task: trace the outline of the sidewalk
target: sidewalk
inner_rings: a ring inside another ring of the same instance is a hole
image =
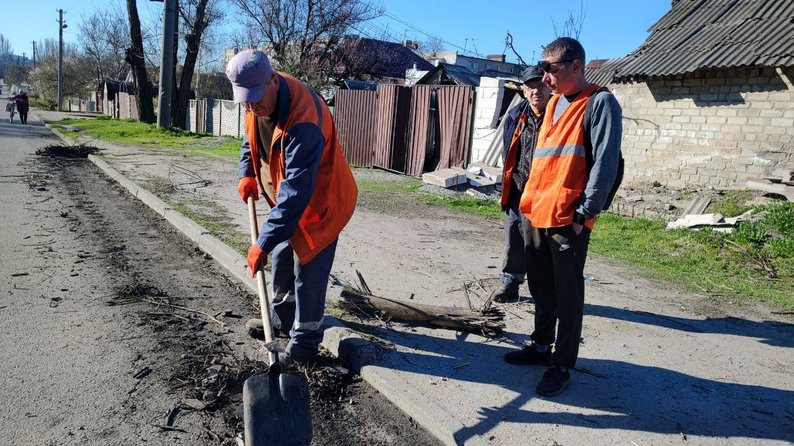
[[[446,444],[487,445],[764,445],[791,444],[794,440],[794,326],[759,305],[730,306],[713,302],[706,297],[679,293],[670,285],[637,277],[630,267],[592,256],[584,273],[595,277],[588,284],[580,359],[568,390],[557,398],[543,399],[533,392],[545,368],[507,365],[501,356],[529,338],[533,307],[528,303],[502,305],[507,327],[504,338],[491,339],[471,334],[368,320],[352,324],[350,328],[379,337],[376,345],[353,335],[330,316],[324,346],[359,366],[362,377]],[[436,305],[467,307],[462,283],[479,281],[492,288],[502,260],[501,224],[438,210],[432,212],[377,212],[360,205],[348,227],[341,235],[333,274],[352,283],[358,269],[376,295]],[[184,156],[174,151],[120,146],[92,140],[103,152],[92,160],[141,199],[161,213],[253,290],[251,281],[245,277],[245,259],[160,202],[165,199],[225,212],[243,233],[247,230],[246,208],[238,196],[236,163],[220,158]],[[30,119],[56,119],[56,115],[34,110]],[[329,304],[339,296],[340,287],[329,288]],[[482,303],[473,295],[472,306]]]

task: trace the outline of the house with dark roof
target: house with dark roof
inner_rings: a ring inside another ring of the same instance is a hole
[[[336,62],[336,72],[343,74],[342,78],[354,77],[361,80],[372,80],[396,83],[403,83],[406,76],[406,71],[410,69],[419,70],[428,70],[432,68],[431,64],[415,53],[411,47],[398,43],[355,36],[346,36],[340,47],[345,50],[339,52]]]
[[[731,186],[741,184],[748,178],[768,175],[779,169],[794,169],[794,0],[673,0],[669,11],[650,28],[648,37],[638,49],[622,58],[591,62],[584,71],[589,81],[610,87],[623,107],[623,153],[626,160],[626,182],[656,181],[678,187],[690,185]]]

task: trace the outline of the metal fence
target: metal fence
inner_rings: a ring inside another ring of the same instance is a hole
[[[412,87],[380,84],[377,91],[338,91],[335,100],[335,114],[338,133],[348,161],[354,165],[366,167],[375,166],[418,177],[425,171],[454,166],[462,166],[467,162],[472,118],[473,88],[465,86],[416,85]]]
[[[474,91],[470,86],[415,85],[411,87],[381,83],[376,91],[352,90],[338,90],[335,100],[334,116],[337,132],[348,162],[355,166],[370,167],[375,166],[419,177],[424,172],[455,166],[462,166],[468,161]],[[244,111],[240,105],[228,100],[203,99],[190,101],[185,127],[193,132],[240,138],[244,132]],[[105,101],[102,105],[103,113],[120,118],[139,118],[134,96],[123,92],[117,94],[115,101]]]

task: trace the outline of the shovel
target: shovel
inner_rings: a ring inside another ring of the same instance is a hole
[[[274,341],[273,330],[269,311],[270,305],[265,285],[264,273],[261,267],[256,273],[257,286],[265,339],[265,346],[268,350],[269,368],[265,374],[251,376],[244,383],[243,390],[245,446],[308,446],[312,438],[312,430],[308,388],[305,376],[299,373],[282,371],[278,359],[279,344]],[[252,243],[258,239],[258,227],[253,197],[248,197],[249,220]]]

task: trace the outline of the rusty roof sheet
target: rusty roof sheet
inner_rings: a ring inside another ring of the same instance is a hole
[[[722,68],[746,66],[790,66],[794,61],[794,1],[788,0],[677,0],[670,11],[649,29],[650,35],[640,47],[621,60],[614,77],[644,76],[653,77],[681,74],[704,68]],[[599,71],[603,74],[603,66]]]

